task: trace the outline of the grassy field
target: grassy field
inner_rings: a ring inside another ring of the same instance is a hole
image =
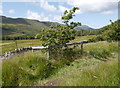
[[[36,40],[16,40],[16,41],[12,40],[6,40],[0,41],[1,42],[0,45],[0,53],[4,53],[10,51],[11,51],[17,48],[21,48],[29,46],[41,46],[41,41],[38,39],[34,39]],[[76,39],[70,42],[75,42],[89,39],[95,37],[95,35],[92,35],[90,36],[76,37]],[[16,47],[16,42],[17,42],[17,46]]]
[[[19,40],[13,41],[15,40],[9,40],[5,41],[3,40],[0,45],[0,52],[3,53],[14,50],[14,49],[26,47],[31,46],[41,46],[41,41],[37,39],[33,40]],[[17,45],[16,47],[16,43],[17,41]]]
[[[57,60],[51,59],[50,61],[47,57],[46,53],[43,52],[45,51],[29,52],[28,52],[14,56],[14,57],[7,60],[4,60],[2,66],[2,74],[3,74],[2,78],[3,82],[3,86],[30,86],[34,85],[41,86],[117,86],[118,84],[118,76],[119,78],[118,71],[118,59],[117,61],[118,53],[117,55],[118,49],[118,43],[116,42],[109,43],[105,41],[101,41],[103,42],[89,43],[84,45],[84,54],[82,55],[80,55],[80,47],[75,48],[72,53],[74,53],[72,58],[74,59],[72,60],[70,59],[71,55],[70,53],[64,54],[68,56],[66,58],[62,57],[61,59]],[[38,40],[30,40],[24,41],[26,40],[20,40],[20,43],[21,47],[26,46],[28,46],[30,43],[32,47],[32,45],[31,42],[34,41],[33,47],[39,45],[40,41]],[[71,41],[71,42],[89,39],[90,38],[95,36],[86,36],[83,38],[77,38],[73,41]],[[8,49],[5,46],[7,45],[8,41],[3,41],[3,43],[2,43],[6,50]],[[12,43],[13,42],[9,42],[10,44],[9,48],[10,46],[11,48]]]
[[[82,36],[78,37],[77,37],[73,40],[70,42],[75,42],[85,40],[91,39],[97,36],[95,35],[87,35],[89,36],[84,36],[80,37]]]

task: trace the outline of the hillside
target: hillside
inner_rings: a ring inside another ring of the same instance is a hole
[[[118,29],[120,22],[120,20],[116,20],[118,21],[110,22],[112,23],[101,28],[100,29],[101,32],[105,32],[105,31],[114,29]]]
[[[55,22],[45,21],[34,20],[23,18],[14,18],[3,16],[1,16],[2,20],[2,32],[3,38],[9,37],[12,38],[16,37],[20,36],[18,37],[25,36],[33,36],[38,33],[40,33],[42,29],[48,29],[48,27],[52,25],[56,25],[60,23]],[[74,29],[77,30],[82,30],[80,29],[85,30],[90,30],[94,29],[86,25],[81,25],[83,26],[79,26]]]
[[[102,35],[98,36],[100,40],[102,37],[102,40],[108,40],[112,41],[112,40],[116,41],[120,40],[120,35],[119,37],[120,33],[120,29],[119,31],[120,28],[119,23],[120,25],[120,20],[118,20],[114,22],[111,22],[111,24],[103,27],[99,30],[99,33]]]
[[[92,28],[86,25],[81,25],[83,26],[79,26],[74,29],[76,30],[93,30],[95,28]]]
[[[49,26],[59,24],[56,22],[52,22],[44,21],[32,20],[24,18],[11,18],[3,16],[2,17],[2,32],[3,36],[7,36],[12,37],[26,35],[35,35],[35,34],[40,32],[43,28],[47,29]]]

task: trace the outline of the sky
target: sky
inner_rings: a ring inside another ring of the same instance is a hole
[[[71,21],[77,22],[81,22],[83,26],[84,25],[87,25],[93,28],[99,28],[104,26],[110,24],[110,21],[108,20],[116,21],[118,18],[118,1],[120,0],[63,0],[65,1],[61,0],[15,0],[17,1],[13,0],[9,1],[10,0],[3,0],[1,4],[0,5],[0,15],[1,15],[14,18],[22,18],[35,19],[41,21],[49,21],[62,23],[61,18],[62,15],[63,17],[63,12],[72,8],[73,7],[78,7],[81,9],[77,11],[76,11],[75,15],[76,15]]]

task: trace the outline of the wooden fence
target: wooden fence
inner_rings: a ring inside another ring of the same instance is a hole
[[[31,51],[31,50],[34,51],[38,50],[47,49],[54,47],[63,47],[75,45],[79,45],[80,43],[81,47],[81,55],[83,52],[83,45],[84,43],[88,43],[88,41],[86,40],[82,41],[72,43],[68,43],[61,45],[47,46],[46,47],[42,46],[41,46],[27,47],[15,49],[15,50],[8,52],[5,53],[0,55],[0,59],[7,59],[16,54],[24,52]]]

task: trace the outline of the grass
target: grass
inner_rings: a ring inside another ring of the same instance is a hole
[[[116,63],[119,63],[115,60],[111,60],[113,61],[109,61],[107,62],[101,63],[94,65],[89,66],[89,67],[87,66],[83,68],[77,68],[75,67],[72,69],[71,67],[69,71],[71,70],[75,73],[68,72],[66,72],[70,74],[66,74],[66,75],[59,85],[60,86],[117,86],[118,84],[118,64]],[[78,69],[77,71],[76,71],[73,69]]]
[[[1,41],[0,47],[1,49],[0,50],[0,54],[11,51],[17,48],[21,48],[29,46],[41,46],[41,41],[39,39],[36,39],[32,40],[16,40],[17,42],[17,47],[15,41],[13,40],[5,40]],[[76,39],[70,42],[75,42],[89,39],[95,37],[95,35],[90,35],[90,36],[76,37]]]
[[[0,86],[2,86],[2,61],[0,59]]]
[[[36,39],[34,40],[16,40],[17,42],[17,47],[15,41],[13,40],[9,40],[5,41],[7,40],[2,41],[1,45],[0,43],[0,48],[3,48],[1,49],[0,50],[0,54],[1,52],[4,53],[10,51],[11,51],[17,48],[21,48],[31,46],[40,46],[41,44],[40,40]]]
[[[68,61],[64,59],[56,60],[49,60],[46,58],[46,54],[43,53],[43,52],[37,51],[39,52],[33,52],[35,53],[29,52],[28,52],[24,54],[25,53],[18,55],[15,56],[15,57],[5,60],[3,60],[2,71],[2,82],[3,80],[2,85],[5,86],[29,86],[27,85],[31,86],[37,82],[37,80],[42,80],[49,77],[50,76],[54,74],[55,74],[56,71],[61,68],[64,67],[65,64],[69,62]]]
[[[45,75],[42,73],[40,72],[44,72],[46,74],[45,72],[48,72],[49,70],[44,71],[44,69],[47,69],[48,68],[47,65],[44,65],[48,63],[46,59],[42,59],[44,58],[44,56],[37,53],[27,52],[26,54],[22,54],[22,57],[21,55],[17,55],[13,58],[6,60],[3,61],[2,70],[3,75],[2,78],[3,83],[1,84],[4,86],[25,86],[34,84],[35,81],[38,76],[40,77],[38,78],[42,78],[46,76],[46,75]]]
[[[95,59],[87,59],[85,60],[77,60],[73,62],[71,66],[67,66],[58,71],[58,73],[50,78],[46,79],[42,81],[40,80],[38,84],[37,85],[37,86],[42,85],[51,86],[49,85],[55,82],[53,81],[57,80],[55,79],[59,80],[58,83],[53,84],[53,86],[117,86],[118,84],[118,64],[117,60],[113,60],[106,62],[101,62]],[[50,84],[48,84],[49,82]]]
[[[117,43],[113,42],[114,43],[102,42],[98,42],[96,43],[87,44],[84,46],[85,50],[83,50],[89,52],[94,48],[96,48],[96,50],[94,49],[95,52],[93,53],[97,52],[96,55],[102,54],[101,53],[101,52],[106,50],[110,51],[107,53],[111,55],[109,57],[109,55],[105,58],[105,61],[100,59],[98,59],[89,53],[88,55],[85,55],[77,59],[70,64],[70,66],[66,66],[58,71],[56,74],[49,78],[42,81],[40,80],[38,84],[36,85],[44,85],[49,86],[47,85],[58,86],[117,86],[119,84],[118,67],[118,59],[117,61],[118,55],[116,53],[118,52]],[[103,57],[106,53],[102,53]],[[98,44],[101,48],[101,50],[98,46],[97,48]],[[54,81],[58,80],[58,82],[57,83]],[[101,57],[100,57],[100,58],[104,59]],[[107,45],[109,46],[104,46]],[[110,54],[111,53],[113,54]]]
[[[34,85],[41,86],[66,86],[117,86],[118,84],[118,63],[117,65],[118,61],[117,58],[118,46],[116,42],[109,43],[105,41],[101,42],[100,42],[84,44],[84,53],[81,57],[81,55],[78,55],[80,51],[80,49],[79,47],[75,48],[72,52],[77,56],[71,58],[75,58],[72,60],[70,60],[70,53],[66,53],[69,54],[63,58],[61,58],[58,60],[50,59],[52,60],[47,59],[47,58],[45,53],[41,51],[33,52],[28,52],[21,54],[17,55],[14,57],[7,60],[4,60],[2,66],[2,72],[3,76],[2,78],[3,82],[3,86],[30,86]],[[25,41],[21,39],[20,43],[24,45],[21,46],[27,45]],[[27,41],[28,44],[31,43],[32,40],[28,40]],[[5,42],[3,44],[7,45],[7,41],[3,41]],[[36,42],[39,40],[35,40]],[[78,40],[79,39],[75,40],[78,41]],[[34,43],[37,44],[39,43]],[[29,41],[30,41],[29,43],[28,42]],[[76,53],[77,51],[77,55]]]
[[[97,36],[95,35],[87,35],[89,36],[84,36],[80,37],[82,36],[77,37],[73,40],[70,42],[75,42],[85,40],[91,39]]]

